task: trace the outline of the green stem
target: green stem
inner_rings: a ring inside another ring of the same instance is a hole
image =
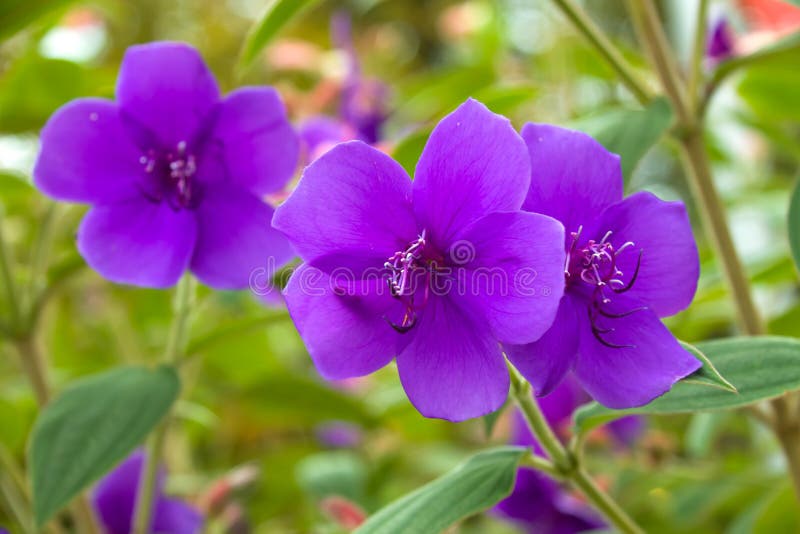
[[[2,220],[0,217],[0,278],[1,276],[5,287],[10,313],[10,324],[12,331],[20,327],[19,323],[21,314],[20,303],[12,272],[10,254],[4,237],[3,230]]]
[[[52,203],[48,208],[39,226],[38,236],[37,236],[30,262],[30,277],[26,295],[26,309],[32,308],[37,295],[45,285],[48,255],[51,249],[54,231],[55,231],[55,223],[58,217],[58,204]]]
[[[652,94],[645,84],[641,81],[621,54],[604,33],[573,0],[553,0],[556,5],[594,47],[597,52],[603,57],[617,74],[623,83],[641,104],[646,105],[652,98]]]
[[[149,534],[154,502],[158,470],[169,425],[169,415],[155,430],[148,443],[145,464],[137,494],[133,534]],[[193,278],[187,274],[182,278],[177,287],[174,297],[174,316],[164,355],[164,361],[169,364],[174,365],[179,363],[186,346],[189,321],[195,293],[195,284]]]
[[[565,449],[546,420],[531,393],[530,386],[510,364],[512,393],[529,426],[531,431],[552,461],[525,459],[524,464],[542,470],[547,473],[555,472],[556,477],[566,479],[580,489],[590,503],[600,512],[621,532],[628,534],[639,534],[644,532],[608,494],[604,492],[597,486],[579,463],[577,457]]]
[[[691,60],[691,64],[688,81],[688,96],[690,109],[697,109],[700,97],[699,90],[700,85],[703,79],[703,61],[706,55],[707,43],[707,26],[708,0],[699,0],[696,16],[696,25]]]
[[[521,465],[526,466],[545,473],[555,479],[560,479],[563,477],[554,464],[542,457],[532,453],[530,453],[521,459]]]

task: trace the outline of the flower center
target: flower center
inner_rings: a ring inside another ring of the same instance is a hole
[[[431,286],[438,272],[442,271],[444,267],[441,259],[433,255],[424,229],[417,239],[408,245],[406,249],[397,252],[384,263],[388,278],[388,283],[392,296],[404,304],[404,315],[399,323],[383,317],[395,330],[401,333],[406,333],[416,324],[418,311],[426,305],[430,292]]]
[[[192,178],[197,171],[195,156],[188,149],[186,141],[180,141],[174,149],[164,150],[149,149],[146,154],[140,156],[140,161],[148,178],[141,188],[146,197],[155,202],[167,201],[171,207],[177,211],[181,209],[190,209],[196,207],[199,199],[197,185]]]
[[[626,241],[616,249],[609,240],[613,232],[608,231],[600,241],[590,240],[578,248],[582,227],[571,233],[572,243],[567,252],[565,268],[566,287],[589,287],[590,293],[588,312],[593,334],[600,343],[611,348],[624,348],[633,346],[613,344],[601,337],[612,332],[615,328],[602,328],[598,323],[601,317],[612,319],[622,318],[647,308],[640,307],[620,313],[609,312],[606,307],[612,302],[612,296],[629,291],[635,283],[639,273],[643,251],[640,249],[634,270],[627,283],[623,281],[624,274],[617,262],[622,254],[636,246],[632,241]]]

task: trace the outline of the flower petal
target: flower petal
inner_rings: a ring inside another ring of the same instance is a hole
[[[448,251],[449,262],[459,267],[456,272],[463,283],[458,286],[465,290],[456,300],[459,304],[482,313],[496,339],[504,343],[528,343],[540,338],[553,323],[564,288],[564,265],[565,259],[563,226],[554,219],[534,213],[513,212],[490,214],[474,222],[460,232]]]
[[[600,330],[611,330],[599,335],[606,343],[619,346],[613,348],[603,344],[593,335],[587,315],[579,314],[578,319],[583,324],[580,328],[579,355],[574,367],[577,378],[586,391],[596,400],[609,408],[621,409],[644,405],[669,390],[674,383],[698,369],[702,364],[685,350],[651,310],[641,309],[624,318],[610,319],[601,316],[594,320]],[[635,309],[639,304],[632,300],[615,297],[608,311],[612,313],[621,313]]]
[[[184,502],[176,499],[161,498],[157,501],[153,512],[152,525],[152,532],[155,534],[159,533],[180,534],[195,534],[201,531],[203,524],[203,518],[195,508]]]
[[[165,202],[158,204],[149,202],[141,197],[127,202],[94,207],[85,216],[78,231],[77,242],[78,250],[90,266],[104,277],[114,282],[145,287],[164,288],[174,285],[188,266],[195,244],[197,227],[193,213],[187,210],[175,211]]]
[[[696,291],[699,275],[699,258],[688,215],[683,202],[665,202],[648,192],[639,192],[606,209],[598,223],[597,230],[603,233],[611,231],[610,241],[617,249],[630,240],[634,245],[617,257],[617,265],[624,274],[623,281],[628,282],[636,271],[639,250],[643,251],[638,275],[631,289],[626,294],[647,305],[660,317],[672,315],[688,307]]]
[[[555,319],[547,332],[537,341],[523,345],[504,345],[505,352],[512,364],[531,384],[536,395],[541,396],[547,395],[559,385],[571,368],[576,359],[578,347],[577,316],[579,311],[577,305],[568,294],[561,299]]]
[[[294,252],[286,237],[269,226],[274,210],[253,194],[235,187],[217,184],[204,189],[202,201],[197,209],[197,243],[191,262],[191,271],[206,285],[218,289],[246,289],[255,278],[271,278],[276,271],[294,257]]]
[[[386,317],[395,317],[399,312],[397,300],[392,298],[385,284],[376,279],[363,283],[349,284],[346,290],[341,291],[336,279],[316,268],[303,264],[292,275],[284,291],[287,306],[291,317],[317,369],[322,376],[331,380],[367,375],[388,364],[408,341],[406,337],[399,334],[387,323]]]
[[[36,186],[46,194],[60,200],[93,203],[107,203],[137,195],[136,182],[144,173],[139,160],[141,152],[129,137],[121,119],[118,107],[110,101],[100,99],[88,98],[73,101],[62,107],[53,114],[41,132],[41,147],[34,169],[33,175]]]
[[[222,158],[227,172],[225,178],[237,185],[255,194],[262,195],[282,189],[294,173],[299,158],[299,139],[287,118],[285,108],[278,93],[272,88],[247,87],[232,91],[220,104],[213,132],[206,146],[209,151]],[[203,173],[204,168],[202,160],[198,167],[198,179],[202,181],[216,181],[222,177]],[[215,169],[213,165],[204,167]]]
[[[307,167],[295,191],[276,211],[272,226],[287,235],[302,257],[307,260],[333,253],[351,253],[360,257],[369,256],[378,267],[396,251],[405,249],[416,236],[417,230],[411,209],[411,182],[402,167],[385,154],[358,140],[338,145]]]
[[[619,156],[609,152],[599,143],[584,133],[550,125],[527,123],[520,132],[529,150],[532,176],[529,191],[523,206],[525,210],[552,216],[564,224],[567,238],[582,225],[587,225],[606,207],[622,199],[623,193],[623,179]]]
[[[489,331],[445,296],[431,296],[419,321],[409,334],[413,333],[414,338],[396,360],[402,384],[410,400],[420,413],[427,417],[447,419],[455,422],[481,416],[496,410],[501,406],[507,397],[509,382],[508,370],[498,344]]]
[[[417,166],[413,183],[414,210],[421,227],[426,228],[433,241],[441,249],[447,248],[459,231],[472,222],[492,212],[519,210],[529,186],[530,178],[530,163],[524,144],[507,119],[491,112],[480,102],[469,99],[437,125],[430,136]]]
[[[145,454],[141,451],[136,451],[116,467],[98,483],[92,495],[92,505],[107,534],[129,534],[136,502],[140,477],[144,466]],[[160,497],[165,481],[165,475],[163,470],[159,470],[157,477],[156,497]]]
[[[180,141],[191,142],[199,132],[203,123],[208,120],[220,97],[218,86],[212,74],[195,48],[184,43],[172,42],[155,42],[129,47],[124,55],[117,83],[117,99],[124,115],[149,132],[165,147],[175,147]]]

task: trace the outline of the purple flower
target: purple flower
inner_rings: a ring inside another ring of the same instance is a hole
[[[388,87],[381,81],[364,77],[353,43],[350,16],[342,11],[333,16],[331,25],[334,44],[347,55],[348,71],[341,92],[338,118],[315,116],[304,121],[299,128],[301,138],[304,143],[307,161],[311,162],[338,143],[351,140],[361,140],[369,144],[376,144],[382,139],[381,130],[388,116],[386,105],[389,94]]]
[[[335,14],[332,20],[332,28],[333,40],[337,47],[346,53],[348,61],[348,72],[342,91],[340,110],[340,114],[344,122],[356,132],[356,138],[370,144],[374,144],[381,139],[381,129],[387,117],[386,104],[389,94],[388,87],[379,80],[364,77],[362,72],[360,63],[353,43],[350,17],[344,11]]]
[[[593,510],[560,487],[558,483],[529,468],[520,468],[511,494],[492,509],[496,514],[512,521],[531,534],[570,534],[598,529],[606,526]]]
[[[708,37],[706,52],[707,57],[711,60],[717,62],[730,58],[735,54],[735,45],[733,32],[729,24],[725,18],[721,18],[714,24]]]
[[[131,531],[141,473],[143,469],[145,456],[141,451],[137,451],[99,482],[92,496],[93,505],[106,534],[129,534]],[[166,498],[163,493],[165,473],[161,472],[158,477],[151,528],[152,533],[193,534],[201,532],[203,521],[201,516],[194,508],[179,500]]]
[[[272,224],[287,235],[305,262],[292,276],[284,292],[290,313],[319,372],[329,380],[368,375],[396,359],[401,382],[412,403],[423,415],[458,421],[492,412],[506,400],[509,382],[508,371],[498,342],[525,343],[535,340],[550,326],[564,288],[563,226],[549,217],[519,211],[530,184],[530,162],[524,143],[506,119],[492,113],[478,102],[470,99],[436,126],[418,163],[413,184],[401,166],[381,152],[357,140],[339,145],[307,167],[296,190],[277,210]]]
[[[521,132],[530,152],[533,176],[523,209],[552,216],[565,224],[567,260],[564,265],[566,288],[553,327],[535,343],[505,347],[510,360],[531,383],[537,395],[542,396],[552,391],[571,369],[580,384],[594,399],[611,408],[625,408],[645,404],[669,389],[673,383],[700,368],[700,362],[686,352],[659,319],[679,312],[689,305],[695,293],[699,272],[699,259],[685,207],[681,202],[664,202],[648,192],[640,192],[623,199],[623,180],[618,156],[608,152],[597,142],[585,134],[548,125],[527,124]]]
[[[268,225],[273,211],[260,196],[281,189],[293,173],[298,158],[299,142],[288,121],[281,101],[274,88],[241,88],[221,98],[215,79],[196,50],[185,44],[161,42],[129,47],[123,60],[116,90],[117,102],[93,98],[72,101],[54,113],[42,131],[42,147],[34,171],[35,184],[45,193],[57,199],[92,204],[77,234],[78,248],[88,264],[110,281],[157,288],[172,286],[188,268],[203,282],[218,289],[245,289],[255,269],[275,269],[294,255],[286,239]]]

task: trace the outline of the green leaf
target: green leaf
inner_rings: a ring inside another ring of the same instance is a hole
[[[244,45],[240,54],[239,63],[240,69],[249,66],[259,53],[275,36],[283,27],[302,12],[318,3],[321,0],[271,0],[257,23],[253,25],[245,39]]]
[[[798,270],[800,270],[800,180],[793,193],[790,205],[788,219],[788,232],[792,254]]]
[[[296,470],[296,478],[299,486],[309,494],[319,499],[332,495],[338,495],[357,502],[362,502],[368,477],[368,471],[364,462],[358,455],[351,451],[333,451],[319,453],[308,456],[298,463]]]
[[[527,449],[520,447],[501,447],[479,453],[443,476],[384,507],[369,518],[355,533],[360,534],[377,533],[384,534],[403,533],[426,534],[436,534],[458,521],[492,506],[510,493],[513,485],[518,464]]]
[[[0,4],[0,40],[7,38],[43,16],[68,4],[73,0],[3,0]]]
[[[499,409],[482,417],[484,428],[485,435],[487,439],[491,438],[494,428],[498,420],[509,404],[508,399]]]
[[[142,367],[123,367],[80,380],[66,390],[43,410],[33,428],[29,456],[31,468],[35,518],[41,527],[74,497],[131,453],[167,413],[179,394],[180,382],[174,368],[162,367],[153,370]]]
[[[686,342],[680,342],[683,347],[696,358],[703,363],[702,367],[687,377],[683,379],[683,382],[694,383],[722,388],[728,391],[736,393],[738,389],[722,376],[710,360],[700,349]]]
[[[409,176],[413,176],[416,165],[420,157],[428,138],[431,134],[432,128],[423,128],[410,134],[399,142],[392,151],[393,158],[405,169]]]
[[[610,152],[620,155],[623,174],[626,179],[630,178],[639,162],[651,147],[656,144],[668,129],[672,121],[672,112],[669,104],[665,98],[658,98],[652,101],[644,110],[616,109],[581,119],[570,124],[570,127],[583,131],[594,137]]]
[[[725,378],[737,388],[738,394],[725,389],[684,381],[675,384],[670,391],[645,406],[623,410],[613,410],[596,403],[591,403],[582,407],[575,413],[574,419],[577,432],[586,432],[597,426],[629,414],[669,414],[738,408],[783,395],[787,392],[800,389],[800,340],[786,337],[764,336],[723,339],[700,343],[696,345],[708,358]]]

